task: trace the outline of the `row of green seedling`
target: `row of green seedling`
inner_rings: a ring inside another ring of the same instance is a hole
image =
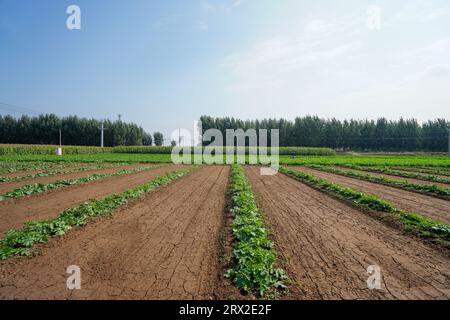
[[[231,178],[232,213],[233,217],[232,232],[234,241],[233,250],[234,266],[226,272],[225,276],[232,279],[237,287],[247,293],[258,295],[262,297],[269,297],[277,295],[280,289],[284,289],[287,278],[286,273],[281,269],[275,267],[276,261],[276,254],[273,243],[269,238],[269,232],[264,223],[263,218],[256,204],[252,190],[243,169],[240,165],[232,165]]]
[[[18,230],[11,230],[6,233],[4,239],[0,240],[0,259],[4,260],[12,256],[30,256],[32,253],[32,246],[38,243],[46,243],[51,236],[62,236],[72,228],[76,226],[82,226],[86,224],[89,219],[113,214],[114,210],[126,203],[169,183],[174,180],[184,176],[191,170],[183,169],[157,177],[142,185],[119,194],[114,194],[101,200],[90,200],[80,205],[79,207],[67,209],[54,219],[27,222],[23,228]]]
[[[379,173],[389,175],[402,177],[407,178],[411,178],[425,181],[438,182],[443,183],[450,184],[450,179],[444,178],[429,174],[423,174],[414,172],[410,172],[399,170],[392,169],[385,167],[378,167],[374,166],[364,167],[356,165],[349,164],[339,165],[346,168],[364,171]]]
[[[450,250],[450,226],[444,223],[424,217],[416,213],[407,212],[396,207],[392,204],[373,195],[366,194],[316,177],[313,175],[297,170],[281,167],[279,171],[313,187],[331,194],[336,197],[344,200],[351,205],[383,213],[401,225],[404,229],[417,235],[428,239],[443,246]]]
[[[33,179],[42,177],[46,177],[56,175],[60,175],[79,172],[83,172],[97,170],[101,169],[118,167],[119,166],[123,164],[119,164],[117,165],[109,166],[107,167],[103,165],[100,165],[92,167],[85,167],[77,168],[66,170],[62,170],[46,171],[40,172],[33,174],[20,176],[8,177],[0,177],[0,182],[14,182]]]
[[[94,174],[79,178],[58,180],[50,183],[39,183],[26,185],[18,188],[7,193],[0,197],[0,201],[10,198],[19,198],[33,194],[45,192],[49,190],[55,189],[68,186],[84,183],[101,180],[107,178],[128,174],[136,173],[156,168],[156,166],[146,166],[132,169],[125,170],[121,170],[116,172],[104,174]]]
[[[308,165],[307,167],[322,171],[358,179],[381,184],[405,190],[418,192],[437,197],[447,200],[450,200],[450,188],[448,188],[431,184],[418,184],[409,182],[404,180],[392,179],[385,177],[374,176],[369,174],[366,174],[349,170],[342,170],[332,167],[328,166],[312,165]]]
[[[435,175],[448,176],[450,177],[450,171],[440,169],[420,168],[406,167],[408,168],[396,167],[392,167],[392,169],[397,170],[422,173],[427,174]]]

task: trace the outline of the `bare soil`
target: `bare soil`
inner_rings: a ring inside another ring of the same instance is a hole
[[[450,278],[449,257],[419,240],[403,234],[398,230],[325,194],[282,174],[274,176],[260,176],[258,167],[248,167],[246,170],[264,214],[266,222],[272,231],[277,250],[281,256],[281,263],[290,276],[292,281],[287,299],[450,299]],[[369,277],[367,270],[370,265],[378,265],[381,269],[382,281],[381,290],[370,290],[366,282]]]
[[[155,177],[180,168],[182,166],[168,165],[142,172],[112,177],[96,181],[69,186],[30,196],[17,199],[11,199],[0,202],[0,239],[7,230],[21,228],[24,222],[32,220],[41,220],[55,217],[65,209],[75,207],[87,200],[92,199],[100,199],[112,194],[123,192],[129,189],[145,183]]]
[[[385,200],[390,202],[397,207],[406,211],[420,214],[424,216],[450,224],[450,202],[446,200],[414,192],[391,187],[376,183],[361,180],[321,171],[304,167],[296,166],[291,168],[303,171],[314,175],[315,176],[346,187],[349,187],[362,192],[378,196]]]
[[[0,299],[216,299],[222,285],[222,278],[219,259],[219,245],[221,229],[225,222],[224,215],[229,166],[208,166],[196,170],[187,176],[120,208],[113,217],[100,219],[82,228],[77,228],[61,238],[52,240],[41,248],[41,254],[31,259],[12,259],[0,263]],[[68,290],[66,286],[67,277],[66,268],[71,265],[78,265],[81,270],[81,290]]]

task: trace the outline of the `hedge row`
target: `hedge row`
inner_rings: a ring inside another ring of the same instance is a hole
[[[56,155],[56,149],[60,146],[52,145],[10,145],[2,144],[0,147],[0,155]],[[63,154],[89,154],[104,153],[108,153],[112,152],[112,148],[105,148],[85,146],[62,146]]]
[[[171,154],[173,148],[169,146],[120,146],[111,148],[107,147],[103,148],[98,147],[80,146],[62,146],[63,154],[85,154],[108,153],[150,154]],[[54,145],[16,145],[0,144],[0,155],[54,155],[58,146]],[[327,148],[294,147],[293,147],[279,147],[279,155],[319,155],[323,156],[334,155],[336,154],[334,150]],[[241,147],[247,153],[251,150],[249,147]],[[269,155],[270,153],[270,147],[266,150]],[[192,147],[190,152],[194,153],[194,148]],[[226,149],[223,147],[223,153],[226,153]],[[209,148],[207,147],[203,147],[202,149]],[[261,151],[262,148],[257,148]]]

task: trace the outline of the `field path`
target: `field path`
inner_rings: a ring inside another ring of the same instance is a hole
[[[79,178],[94,174],[107,174],[117,172],[123,170],[128,170],[140,167],[148,166],[148,164],[131,164],[117,167],[102,168],[85,171],[81,171],[62,174],[46,176],[47,177],[39,177],[32,179],[28,179],[20,181],[6,182],[0,182],[0,196],[8,192],[26,185],[38,183],[49,183],[60,180]],[[73,168],[68,168],[69,170]],[[64,168],[60,170],[65,170]]]
[[[72,231],[64,237],[58,240],[53,239],[41,249],[42,254],[31,259],[13,259],[0,263],[0,299],[11,298],[26,299],[208,299],[215,298],[215,293],[220,286],[219,239],[225,217],[224,212],[229,173],[229,166],[208,166],[196,170],[185,177],[147,195],[143,199],[122,207],[111,219],[103,219]],[[66,268],[71,265],[78,265],[81,270],[81,290],[70,291],[66,287]]]
[[[375,195],[393,204],[397,207],[406,211],[420,214],[427,217],[441,221],[450,225],[450,201],[445,200],[411,191],[404,190],[380,184],[349,177],[345,177],[340,175],[321,171],[309,168],[296,166],[289,166],[289,168],[312,174],[319,178],[325,179],[331,182],[339,184],[345,187],[349,187],[362,192]]]
[[[32,220],[41,220],[55,217],[65,209],[75,207],[85,201],[92,199],[100,199],[112,194],[122,192],[145,183],[155,177],[181,168],[181,166],[171,165],[161,167],[141,172],[106,178],[101,180],[64,187],[33,195],[29,197],[25,197],[17,199],[11,199],[0,202],[0,238],[3,238],[4,232],[13,229],[21,228],[24,222]]]
[[[418,240],[403,234],[399,231],[306,185],[281,174],[274,176],[260,176],[258,167],[247,167],[246,172],[264,212],[265,219],[272,231],[277,250],[283,256],[281,264],[288,272],[294,283],[287,298],[296,299],[450,299],[450,258]],[[371,265],[379,265],[383,278],[381,290],[369,290],[367,284],[367,268]]]

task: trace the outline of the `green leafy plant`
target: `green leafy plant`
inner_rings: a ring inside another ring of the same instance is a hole
[[[354,165],[348,164],[346,165],[340,165],[344,167],[357,170],[366,171],[396,176],[421,180],[428,181],[445,183],[450,184],[450,179],[442,178],[434,175],[417,173],[391,169],[386,167],[367,166],[365,167]]]
[[[35,184],[26,185],[6,193],[2,196],[3,200],[9,198],[18,198],[37,193],[45,192],[46,191],[72,185],[94,181],[116,176],[141,172],[144,171],[154,169],[157,167],[153,166],[147,166],[126,170],[121,170],[116,172],[104,174],[94,174],[83,177],[72,179],[58,180],[50,183],[42,184],[41,183]]]
[[[315,165],[308,165],[308,167],[318,170],[335,174],[367,181],[386,185],[410,191],[413,191],[423,193],[445,199],[450,201],[450,188],[447,188],[435,185],[425,184],[417,184],[408,182],[403,180],[393,179],[388,178],[384,177],[375,176],[368,174],[361,173],[349,170],[343,170],[332,167],[327,166]]]
[[[184,169],[172,172],[165,175],[157,177],[147,183],[119,194],[114,194],[101,200],[92,199],[75,208],[66,209],[56,218],[47,220],[26,222],[23,228],[19,230],[11,230],[7,232],[3,240],[0,240],[0,261],[16,255],[23,256],[28,256],[32,255],[31,248],[34,244],[41,243],[46,243],[51,236],[62,236],[74,226],[82,226],[86,224],[88,220],[97,217],[111,215],[115,209],[128,202],[169,183],[184,176],[191,171],[187,169]]]
[[[234,219],[232,226],[232,231],[234,239],[234,248],[233,252],[235,263],[234,267],[226,272],[225,276],[234,279],[237,288],[241,289],[248,293],[255,293],[261,296],[266,296],[276,294],[278,289],[284,289],[287,276],[283,270],[275,267],[276,255],[273,242],[268,239],[269,233],[264,224],[263,219],[257,206],[249,183],[241,166],[237,165],[233,165],[231,174],[232,212]]]

